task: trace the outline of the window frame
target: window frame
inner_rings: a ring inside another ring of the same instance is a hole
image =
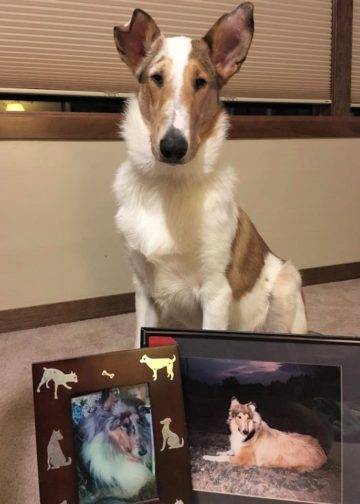
[[[360,137],[360,117],[351,116],[351,75],[352,51],[353,0],[332,0],[332,30],[331,79],[331,103],[323,108],[323,115],[317,116],[262,116],[258,115],[244,116],[230,116],[230,126],[229,139],[284,138],[323,138]],[[123,115],[112,113],[78,112],[2,112],[0,116],[0,140],[116,140],[120,139],[119,128]]]

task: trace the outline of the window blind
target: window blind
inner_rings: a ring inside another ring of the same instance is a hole
[[[360,0],[354,0],[353,5],[353,36],[352,59],[352,71],[351,94],[351,101],[356,105],[360,106]]]
[[[97,0],[22,0],[14,2],[0,0],[0,88],[24,90],[57,90],[90,93],[128,93],[134,91],[135,84],[129,71],[118,57],[113,40],[112,29],[114,25],[128,22],[134,8],[141,7],[152,15],[166,36],[184,34],[194,37],[202,37],[220,15],[233,9],[241,1],[181,0],[134,1],[118,0],[101,1]],[[331,16],[331,0],[255,0],[255,36],[248,58],[238,75],[229,82],[223,93],[226,97],[244,99],[326,101],[330,100]],[[360,93],[360,74],[354,73],[354,77]]]

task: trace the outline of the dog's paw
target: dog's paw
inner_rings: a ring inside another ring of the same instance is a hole
[[[227,455],[217,455],[213,456],[209,455],[204,455],[203,458],[204,460],[212,462],[229,462],[229,456]]]
[[[214,459],[214,457],[209,455],[205,455],[204,454],[203,459],[209,461],[213,461]]]

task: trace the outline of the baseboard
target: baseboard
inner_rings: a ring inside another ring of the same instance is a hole
[[[57,324],[72,322],[127,313],[135,311],[135,300],[134,293],[121,294],[57,303],[0,311],[0,332],[7,332]]]
[[[301,273],[303,281],[303,285],[310,285],[326,283],[349,280],[353,279],[360,278],[360,261],[351,263],[332,265],[327,266],[310,268],[302,269]]]
[[[135,310],[135,304],[134,293],[122,294],[79,300],[0,311],[0,332],[8,332],[33,328],[44,326],[109,316],[132,312]],[[360,262],[359,262],[311,268],[301,270],[304,285],[311,285],[360,278]]]

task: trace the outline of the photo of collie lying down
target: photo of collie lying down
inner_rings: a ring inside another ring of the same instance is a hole
[[[157,497],[155,474],[155,468],[151,410],[148,388],[146,384],[127,387],[113,388],[90,394],[72,398],[72,417],[74,429],[75,448],[77,463],[79,498],[79,504],[101,503],[116,504],[131,502],[139,502]]]
[[[186,411],[190,444],[192,479],[194,490],[231,495],[238,495],[314,503],[341,504],[341,484],[342,470],[341,447],[342,431],[341,408],[341,372],[340,367],[257,361],[209,358],[181,358]]]
[[[271,428],[261,417],[257,411],[255,403],[242,404],[233,396],[230,406],[228,422],[230,433],[230,441],[231,451],[224,453],[219,453],[215,456],[204,455],[205,460],[235,464],[246,467],[260,466],[292,469],[302,472],[317,470],[326,463],[327,457],[318,440],[311,436],[295,433],[290,433]]]

